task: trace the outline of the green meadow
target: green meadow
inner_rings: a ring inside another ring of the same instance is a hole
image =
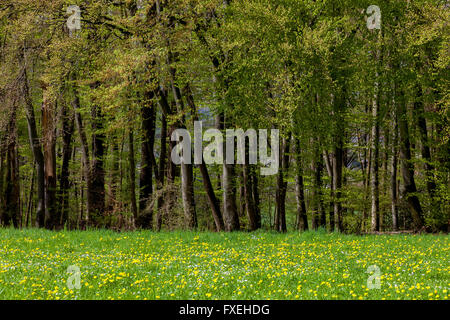
[[[316,232],[278,234],[263,232],[250,233],[140,232],[116,233],[109,231],[71,231],[55,232],[33,229],[28,230],[0,229],[0,299],[43,299],[72,300],[95,299],[244,299],[433,299],[448,300],[450,285],[450,271],[449,258],[450,240],[448,235],[400,235],[354,236]]]

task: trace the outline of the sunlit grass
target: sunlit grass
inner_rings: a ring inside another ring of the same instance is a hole
[[[0,229],[0,299],[447,299],[450,285],[449,237],[445,235],[350,236],[320,233],[290,233],[286,234],[266,233],[191,233],[187,232],[165,233],[140,232],[116,233],[109,231],[95,231],[51,232],[43,230],[26,230]],[[71,274],[66,271],[70,265],[77,265],[81,271],[81,288],[70,290],[67,285],[67,280]],[[366,269],[375,264],[381,271],[381,289],[367,289],[367,281],[370,275]]]

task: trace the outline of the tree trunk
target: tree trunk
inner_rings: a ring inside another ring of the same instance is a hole
[[[287,174],[289,167],[289,154],[291,137],[283,139],[283,142],[280,147],[280,158],[282,159],[282,163],[279,170],[277,180],[277,202],[275,224],[275,230],[282,232],[287,232],[286,217],[286,212],[285,205],[287,190],[287,181],[285,181],[285,177]]]
[[[28,198],[26,216],[24,225],[26,229],[32,225],[31,216],[33,204],[33,198],[36,175],[35,170],[36,164],[37,163],[33,162],[33,170],[29,192]],[[2,177],[2,174],[0,174],[0,177]],[[1,216],[0,218],[0,224],[1,222]]]
[[[372,127],[372,148],[373,153],[372,157],[371,176],[371,231],[374,232],[379,231],[379,140],[380,136],[379,119],[379,110],[378,91],[375,95],[373,102],[372,113],[374,123]]]
[[[326,217],[325,212],[323,207],[322,190],[322,169],[323,171],[322,157],[320,153],[317,138],[314,142],[315,153],[313,162],[312,169],[314,175],[313,190],[312,199],[313,197],[313,206],[312,227],[315,231],[320,227],[326,227]]]
[[[182,159],[181,164],[181,189],[184,213],[186,223],[186,227],[190,230],[197,228],[197,220],[195,204],[194,199],[194,189],[193,184],[194,180],[193,175],[193,167],[192,163],[185,163]],[[172,89],[176,104],[178,113],[184,114],[185,109],[180,89],[175,85],[175,75],[176,71],[172,67]],[[186,129],[184,122],[183,120],[179,128]],[[192,158],[192,154],[188,156]]]
[[[59,212],[60,220],[60,225],[62,226],[69,223],[69,164],[71,159],[72,153],[72,137],[74,129],[74,119],[72,111],[68,114],[67,106],[63,104],[62,109],[62,141],[63,139],[62,164],[61,171],[59,181],[59,192],[60,214]]]
[[[216,196],[209,176],[206,164],[203,161],[199,166],[202,176],[203,184],[207,194],[208,199],[212,213],[215,223],[217,231],[221,231],[225,230],[224,222],[222,215],[220,211],[220,205],[219,201]]]
[[[330,232],[333,232],[335,228],[335,214],[334,210],[335,204],[335,198],[334,175],[335,155],[331,153],[331,160],[329,155],[328,152],[324,151],[323,154],[323,158],[328,174],[330,178],[330,199],[329,218],[329,222],[330,226],[329,228]]]
[[[42,120],[44,159],[45,187],[45,217],[45,226],[49,229],[59,228],[59,224],[60,220],[58,216],[59,211],[57,207],[56,194],[57,183],[56,172],[56,138],[54,120],[54,115],[56,111],[55,103],[50,96],[49,98],[47,85],[44,84],[42,88],[43,89]]]
[[[134,134],[132,128],[130,127],[128,136],[129,150],[128,158],[129,162],[129,178],[130,198],[131,208],[134,220],[134,224],[136,224],[138,217],[138,212],[136,198],[136,182],[135,184],[136,176],[135,170],[136,164],[135,165],[134,142]]]
[[[392,223],[392,227],[393,231],[398,231],[398,201],[397,184],[398,150],[398,121],[396,112],[394,110],[393,115],[393,129],[392,152],[392,161],[391,184],[391,205]]]
[[[140,216],[138,220],[139,222],[139,227],[148,229],[152,229],[153,225],[153,208],[147,208],[148,201],[152,197],[153,189],[153,170],[155,165],[153,157],[156,125],[156,109],[153,100],[155,95],[153,90],[146,93],[144,105],[141,109],[143,139],[141,149],[141,161],[140,184],[139,206]]]
[[[427,122],[426,124],[424,105],[422,100],[423,98],[422,89],[418,83],[416,89],[416,98],[414,102],[414,106],[415,116],[420,137],[421,143],[421,152],[422,158],[425,162],[426,179],[427,185],[427,190],[431,198],[434,198],[435,194],[436,184],[434,180],[434,167],[432,163],[429,139],[428,140],[428,135]]]
[[[333,190],[333,194],[335,198],[334,203],[334,218],[335,220],[333,224],[335,228],[334,227],[334,231],[341,232],[343,231],[342,222],[342,209],[341,196],[342,182],[343,160],[343,143],[341,136],[336,143],[334,152],[332,165],[333,169],[333,173],[332,177],[333,181],[332,184]],[[330,219],[330,225],[332,222]]]
[[[105,152],[104,144],[105,136],[103,132],[102,133],[104,118],[99,107],[95,105],[91,108],[92,114],[92,161],[90,169],[90,187],[88,191],[91,195],[91,205],[89,213],[90,224],[95,227],[104,226],[105,196],[105,174],[103,166],[104,164],[104,150]]]
[[[210,206],[217,231],[223,231],[225,228],[223,218],[220,209],[220,203],[215,194],[210,178],[207,167],[202,155],[202,160],[199,166],[200,171],[202,176],[203,185],[207,194],[208,201]],[[194,121],[198,121],[197,110],[193,96],[189,85],[186,85],[185,89],[185,93],[187,101],[189,105],[191,113],[195,116],[193,116]]]
[[[3,225],[4,221],[5,211],[5,192],[4,188],[5,182],[4,184],[5,178],[5,164],[4,164],[7,152],[5,149],[7,138],[6,134],[4,134],[0,132],[0,226]],[[34,169],[33,167],[33,171],[34,173]]]
[[[12,112],[11,118],[8,124],[7,147],[7,157],[6,161],[7,167],[5,195],[5,224],[14,226],[16,228],[20,226],[20,222],[19,218],[20,214],[20,195],[19,174],[17,142],[16,123],[16,112],[14,109]]]
[[[304,231],[308,230],[308,221],[306,207],[304,191],[303,173],[301,152],[300,143],[299,139],[295,138],[295,151],[297,158],[297,164],[296,169],[297,167],[296,178],[296,190],[297,212],[297,229],[300,231]]]
[[[24,69],[22,79],[22,94],[25,100],[25,105],[29,139],[34,159],[36,163],[36,171],[37,179],[36,177],[37,193],[36,220],[36,227],[44,227],[45,219],[45,184],[44,161],[44,157],[41,144],[40,139],[37,133],[35,113],[29,90],[28,81],[26,70]]]
[[[411,160],[412,160],[410,146],[410,141],[407,116],[405,101],[403,92],[400,92],[399,98],[396,104],[397,106],[397,114],[399,121],[400,145],[401,172],[403,178],[404,190],[403,192],[411,212],[413,220],[413,228],[417,231],[423,228],[424,225],[422,209],[418,198],[416,194],[417,190],[414,177],[414,166]]]
[[[248,157],[243,165],[243,184],[244,188],[245,206],[248,219],[249,223],[249,230],[254,231],[258,229],[258,219],[252,194],[252,183],[251,179],[250,166],[248,163]]]
[[[224,210],[224,219],[225,229],[227,232],[236,231],[240,230],[240,226],[238,214],[236,206],[235,177],[234,169],[234,165],[225,163],[223,166],[223,182],[222,182],[224,193],[223,192]]]
[[[256,165],[252,165],[251,168],[250,172],[252,183],[252,192],[253,200],[256,216],[256,223],[257,229],[261,228],[261,222],[260,203],[259,190],[258,177],[257,170],[258,170]]]
[[[182,161],[181,166],[182,193],[183,205],[187,228],[190,230],[196,229],[198,225],[197,222],[197,218],[195,204],[194,200],[193,175],[193,168],[192,164],[186,164]]]
[[[159,173],[157,176],[157,187],[158,195],[157,206],[156,229],[158,231],[160,231],[162,226],[162,210],[164,203],[164,197],[158,193],[164,187],[166,166],[165,164],[167,155],[167,123],[166,116],[162,113],[161,120],[161,132],[160,143],[161,147],[160,151],[159,168]]]
[[[74,109],[75,113],[75,121],[80,138],[81,146],[82,154],[81,152],[82,167],[84,178],[87,188],[87,215],[86,219],[83,219],[83,208],[80,209],[80,215],[78,224],[83,228],[83,224],[88,223],[89,217],[89,213],[93,210],[91,209],[93,201],[92,196],[93,194],[90,190],[92,184],[91,182],[89,152],[88,142],[84,128],[82,119],[81,115],[79,111],[80,107],[80,102],[77,90],[75,88],[74,93],[74,98],[72,101],[72,105]],[[80,189],[81,208],[83,203],[83,196],[84,194],[82,185],[81,184]]]
[[[225,231],[230,232],[235,231],[239,231],[240,227],[239,216],[237,211],[236,200],[236,181],[234,164],[227,164],[225,159],[226,151],[226,139],[224,139],[223,149],[224,151],[224,159],[222,179],[223,195],[223,207],[224,205],[223,215],[225,227]],[[216,128],[223,131],[225,126],[223,113],[216,123]]]

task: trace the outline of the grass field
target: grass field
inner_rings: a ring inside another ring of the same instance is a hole
[[[133,232],[127,233],[115,233],[108,231],[70,232],[52,232],[40,230],[26,230],[0,229],[0,299],[448,299],[450,287],[449,236],[424,235],[418,236],[353,236],[319,233],[288,234],[260,233],[236,233],[230,234],[178,232],[174,233]],[[368,289],[368,278],[377,274],[367,273],[369,266],[378,266],[380,273],[380,288]],[[75,283],[73,274],[67,271],[69,266],[75,265],[81,270],[80,289],[69,289],[66,282]]]

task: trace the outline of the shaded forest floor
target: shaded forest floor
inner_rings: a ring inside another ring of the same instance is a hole
[[[202,233],[182,232],[166,233],[140,232],[116,233],[109,231],[77,231],[53,232],[42,230],[26,230],[0,229],[0,299],[448,299],[450,287],[450,239],[448,235],[387,235],[351,236],[316,232],[278,234],[272,233]],[[68,266],[76,266],[69,270],[81,269],[80,289],[69,289],[67,283],[76,284],[76,275],[68,272]],[[375,285],[378,270],[380,275],[380,288],[368,289],[369,284]]]

